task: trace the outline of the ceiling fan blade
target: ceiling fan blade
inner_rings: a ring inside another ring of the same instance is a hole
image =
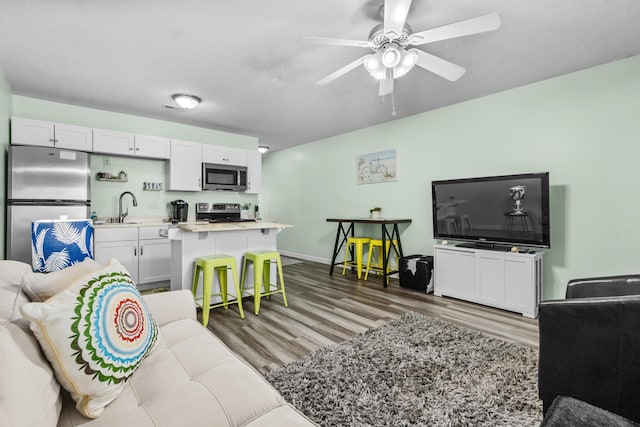
[[[342,39],[329,38],[308,36],[301,38],[303,42],[311,44],[330,45],[344,46],[363,47],[371,47],[371,43],[369,41],[365,41]]]
[[[330,74],[317,82],[315,83],[318,85],[325,85],[340,77],[350,71],[356,68],[363,63],[372,55],[368,54],[350,63],[336,71]]]
[[[409,38],[409,45],[422,45],[428,43],[449,39],[495,30],[499,28],[501,24],[498,14],[494,12],[489,14],[449,24],[435,28],[412,34]]]
[[[405,24],[408,12],[411,5],[411,0],[385,0],[384,9],[384,33],[387,34],[391,33],[393,35],[398,36],[402,35],[402,31]]]
[[[385,72],[385,78],[382,80],[380,80],[379,87],[379,96],[383,96],[389,94],[393,92],[394,84],[394,80],[393,76],[392,69],[387,68]]]
[[[411,51],[417,53],[418,57],[416,65],[444,78],[451,81],[457,81],[466,71],[464,68],[445,60],[417,49],[411,49]]]

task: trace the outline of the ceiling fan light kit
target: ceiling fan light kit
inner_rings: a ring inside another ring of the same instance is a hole
[[[416,65],[417,61],[417,54],[414,50],[398,49],[394,47],[393,48],[379,51],[365,60],[365,67],[372,76],[378,80],[385,80],[386,69],[391,69],[393,74],[394,79],[402,77]]]
[[[392,68],[396,66],[400,62],[401,56],[396,44],[391,44],[383,51],[381,60],[383,65],[388,68]]]
[[[183,94],[173,94],[172,97],[175,103],[181,108],[185,110],[190,110],[196,107],[202,100],[198,97],[193,95]]]
[[[380,81],[379,95],[383,96],[393,92],[393,80],[403,76],[416,65],[450,81],[456,81],[466,72],[464,68],[419,49],[413,48],[408,49],[409,46],[417,46],[444,40],[495,30],[500,27],[500,20],[496,12],[415,33],[406,22],[407,16],[412,0],[385,0],[382,10],[384,23],[376,25],[370,32],[368,41],[337,39],[317,37],[305,37],[305,41],[310,43],[330,45],[364,47],[372,49],[375,53],[365,55],[318,81],[317,85],[325,85],[363,64],[366,70],[376,79]]]

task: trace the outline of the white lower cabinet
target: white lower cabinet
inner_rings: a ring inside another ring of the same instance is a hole
[[[166,230],[167,226],[151,226],[129,227],[116,226],[112,227],[97,227],[94,232],[95,244],[95,260],[104,264],[115,258],[124,266],[137,284],[153,283],[170,279],[171,249],[170,242],[167,237],[160,236],[160,230]]]
[[[102,264],[106,264],[113,258],[117,259],[125,268],[129,273],[134,281],[137,283],[138,275],[138,227],[96,227],[94,231],[94,256],[96,261]]]
[[[536,318],[542,291],[542,266],[543,252],[538,250],[535,254],[494,251],[482,249],[462,248],[446,245],[434,245],[434,294],[438,296],[448,296],[507,310],[518,312],[527,317]]]
[[[171,250],[171,243],[167,237],[161,237],[159,234],[161,229],[167,230],[167,227],[139,227],[139,238],[138,242],[139,246],[138,283],[142,284],[168,280],[170,280]]]

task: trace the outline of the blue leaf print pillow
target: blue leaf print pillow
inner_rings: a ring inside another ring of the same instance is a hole
[[[61,270],[80,262],[87,258],[93,258],[93,225],[91,219],[81,219],[77,220],[41,220],[32,222],[32,267],[34,272],[49,272]]]

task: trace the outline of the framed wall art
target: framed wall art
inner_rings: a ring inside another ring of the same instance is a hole
[[[357,156],[356,163],[357,184],[377,183],[397,180],[397,164],[396,149],[389,150],[366,154]]]

